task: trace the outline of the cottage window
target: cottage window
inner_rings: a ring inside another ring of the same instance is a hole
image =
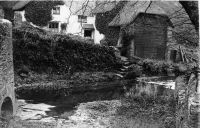
[[[60,13],[60,7],[53,7],[53,14],[59,15]]]
[[[78,15],[78,22],[85,23],[87,23],[87,16],[82,15]]]
[[[58,22],[50,22],[49,24],[49,28],[59,29],[58,28],[59,25]]]

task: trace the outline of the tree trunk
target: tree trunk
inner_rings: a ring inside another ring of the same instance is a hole
[[[181,5],[182,5],[189,17],[196,30],[197,33],[199,33],[199,20],[198,5],[198,1],[179,1]],[[195,97],[193,102],[195,103],[194,106],[197,107],[197,111],[196,109],[195,114],[192,115],[188,121],[188,122],[192,121],[193,117],[192,119],[193,116],[196,121],[195,122],[195,127],[200,127],[200,113],[198,112],[200,108],[199,109],[200,101],[200,48],[198,48],[198,63],[197,76],[198,74],[197,79],[197,88],[195,93],[194,91]],[[200,47],[200,43],[199,46],[197,47]],[[192,102],[191,106],[193,104]]]
[[[195,27],[195,28],[198,33],[199,29],[199,20],[198,5],[198,1],[179,1],[181,5],[182,5],[186,12],[189,16],[190,19]]]

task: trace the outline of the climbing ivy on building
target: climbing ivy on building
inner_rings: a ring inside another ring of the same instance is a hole
[[[29,2],[27,6],[25,8],[25,17],[28,22],[31,22],[36,25],[41,26],[46,26],[51,19],[52,19],[51,12],[52,8],[57,5],[63,5],[64,3],[63,1],[51,0],[49,1],[33,1]]]
[[[109,46],[115,46],[117,44],[117,40],[119,35],[120,29],[120,27],[109,27],[108,25],[119,12],[125,4],[128,1],[121,1],[110,11],[108,11],[104,13],[97,13],[96,18],[96,22],[95,22],[97,30],[101,33],[105,35],[106,40]]]

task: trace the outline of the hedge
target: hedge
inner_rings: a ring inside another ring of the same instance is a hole
[[[22,27],[13,29],[13,35],[14,57],[14,63],[16,70],[24,66],[28,67],[31,70],[39,72],[44,72],[65,73],[71,71],[102,71],[113,70],[118,64],[117,59],[115,56],[113,48],[99,45],[95,44],[92,44],[90,40],[86,40],[76,37],[78,36],[72,36],[55,34],[49,34],[37,28],[29,26]]]

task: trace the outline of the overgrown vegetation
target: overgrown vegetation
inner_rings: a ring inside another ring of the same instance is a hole
[[[127,1],[119,1],[121,2],[117,3],[116,7],[115,7],[110,11],[108,11],[104,13],[97,13],[96,17],[96,21],[95,23],[97,30],[101,33],[105,35],[106,39],[105,39],[103,44],[105,45],[112,46],[116,46],[118,38],[115,37],[118,37],[120,31],[120,27],[109,27],[108,25],[119,12],[123,6],[124,6]]]

